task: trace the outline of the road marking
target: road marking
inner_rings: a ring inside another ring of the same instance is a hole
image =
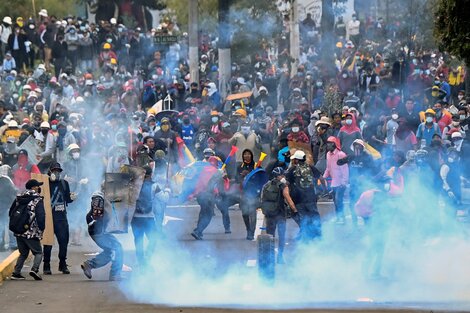
[[[183,219],[170,216],[166,215],[165,214],[163,221],[163,226],[168,225],[166,224],[170,221],[182,221]]]
[[[255,267],[257,263],[257,260],[255,259],[249,259],[251,260],[247,260],[246,265],[248,267]]]

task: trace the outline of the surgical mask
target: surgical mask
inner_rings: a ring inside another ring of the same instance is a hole
[[[32,31],[35,27],[35,25],[34,24],[30,24],[29,27]]]
[[[123,30],[123,28],[118,28],[118,32],[122,32]]]
[[[60,174],[58,173],[51,173],[50,178],[51,181],[56,181],[60,179]]]
[[[211,120],[213,123],[217,123],[218,121],[218,117],[212,117]]]
[[[440,84],[440,81],[439,80],[435,80],[434,83],[436,85]]]
[[[316,86],[319,87],[320,87],[324,84],[320,81],[318,82],[316,82]]]
[[[460,122],[455,121],[453,123],[452,121],[452,125],[455,127],[458,127],[460,124]]]
[[[250,132],[250,127],[248,126],[242,126],[241,129],[241,133],[245,134],[249,134]]]
[[[353,92],[347,92],[348,97],[349,96],[352,96],[353,94]]]
[[[342,76],[343,78],[347,78],[349,76],[347,74],[343,74]]]
[[[426,117],[426,122],[429,123],[433,122],[433,117]]]
[[[454,158],[449,157],[448,160],[449,163],[453,163],[455,161]]]
[[[75,160],[79,159],[80,155],[80,153],[79,152],[76,152],[72,153],[72,158]]]
[[[299,130],[299,127],[294,127],[293,126],[292,131],[295,133],[299,132],[300,128]]]
[[[283,184],[286,184],[287,182],[286,178],[284,177],[279,181]]]
[[[348,119],[344,122],[348,125],[352,125],[353,121],[350,119]]]
[[[461,115],[459,116],[460,120],[465,120],[466,119],[466,115]]]
[[[461,100],[465,97],[462,95],[458,95],[458,99]]]
[[[391,116],[393,120],[397,120],[398,118],[398,114],[392,114],[392,116]]]
[[[384,191],[388,192],[389,190],[390,192],[390,186],[391,188],[390,183],[385,183],[383,187]]]
[[[52,124],[51,129],[55,131],[56,129],[57,131],[57,125],[53,125]]]
[[[417,65],[418,62],[417,59],[413,59],[412,61],[414,65]]]
[[[112,39],[111,38],[107,38],[109,39],[106,39],[107,44],[108,43],[112,43]]]
[[[169,125],[165,124],[161,126],[162,131],[166,132],[167,131],[169,130]]]

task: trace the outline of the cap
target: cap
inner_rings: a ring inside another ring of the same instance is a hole
[[[167,117],[163,117],[160,122],[161,124],[168,123],[169,124],[170,123],[170,119]]]
[[[291,157],[291,159],[304,160],[306,156],[305,152],[304,152],[301,150],[297,150]]]
[[[459,131],[452,133],[451,137],[452,139],[457,138],[463,138],[461,132]]]
[[[18,155],[24,155],[28,156],[28,151],[24,149],[20,149],[22,150],[19,150]]]
[[[30,179],[30,180],[26,182],[25,187],[27,189],[32,189],[34,187],[38,187],[43,185],[43,182],[40,182],[34,179]]]
[[[38,14],[40,15],[38,16],[47,17],[48,17],[48,13],[46,9],[41,9]]]
[[[8,127],[10,128],[14,127],[18,127],[18,122],[14,120],[12,120],[8,123]]]
[[[6,15],[3,19],[3,22],[10,25],[12,24],[12,20],[11,17],[7,16]]]
[[[111,45],[109,43],[105,43],[103,46],[103,49],[111,49]]]
[[[49,169],[50,171],[55,170],[60,170],[61,173],[63,170],[60,164],[61,163],[56,162],[52,164]]]
[[[281,167],[277,167],[272,170],[272,175],[275,177],[277,177],[285,174],[283,173],[285,172],[283,168]]]
[[[50,128],[50,124],[47,122],[43,122],[40,124],[40,128]]]
[[[76,150],[80,150],[79,144],[78,146],[77,144],[73,143],[74,144],[70,144],[67,148],[69,151]]]
[[[430,114],[435,115],[436,114],[434,110],[432,109],[427,109],[425,112],[425,114]]]
[[[247,116],[247,114],[246,110],[242,109],[239,109],[235,111],[234,115],[239,115],[243,117],[244,118],[248,117]]]
[[[23,90],[31,90],[32,89],[30,85],[27,84],[23,86]]]

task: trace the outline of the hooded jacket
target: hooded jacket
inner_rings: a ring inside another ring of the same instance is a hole
[[[332,181],[331,182],[331,187],[335,187],[344,186],[348,184],[349,180],[349,169],[347,164],[342,165],[338,165],[338,160],[346,157],[346,155],[342,150],[341,152],[341,147],[339,139],[333,136],[328,137],[328,142],[332,142],[335,143],[336,149],[332,152],[327,152],[327,164],[325,172],[323,176],[325,178],[331,177]]]
[[[356,118],[354,114],[347,114],[352,117],[352,124],[350,125],[346,125],[342,126],[338,134],[338,138],[342,144],[342,150],[348,155],[352,155],[355,153],[350,148],[355,139],[363,139],[362,136],[360,129],[357,125]]]
[[[35,239],[42,240],[43,232],[45,228],[45,213],[43,199],[38,193],[32,190],[26,190],[15,199],[21,204],[27,204],[30,218],[30,227],[25,233],[21,234],[15,234],[15,236],[22,237],[29,239]],[[13,203],[10,209],[10,213],[16,206],[16,203]]]

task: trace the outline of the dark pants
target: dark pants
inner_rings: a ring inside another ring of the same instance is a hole
[[[17,260],[14,270],[14,274],[20,275],[23,266],[25,261],[28,257],[30,250],[34,257],[33,264],[30,270],[38,271],[42,260],[43,255],[42,251],[42,247],[39,239],[29,239],[22,237],[16,237],[17,240],[17,244],[20,255]]]
[[[120,243],[113,235],[109,234],[100,234],[91,236],[91,237],[95,242],[103,251],[99,254],[93,258],[87,261],[92,268],[98,268],[102,267],[106,265],[112,261],[110,273],[110,277],[120,276],[123,264],[123,252],[122,247]]]
[[[60,264],[65,266],[67,257],[67,249],[69,241],[69,226],[67,220],[59,220],[54,222],[54,233],[56,237],[59,247],[59,253],[58,255]],[[44,245],[44,263],[50,263],[52,247],[51,245]]]
[[[251,237],[255,235],[254,234],[256,226],[257,217],[256,210],[258,206],[258,199],[253,199],[246,197],[242,197],[240,201],[240,208],[242,212],[242,217],[246,227],[247,233],[247,237]]]
[[[200,210],[197,225],[195,229],[194,228],[194,232],[200,236],[202,236],[203,231],[205,230],[210,223],[214,214],[214,202],[213,198],[209,195],[200,195],[197,197],[197,201],[200,206]]]
[[[12,50],[11,53],[16,63],[16,68],[18,72],[23,69],[23,66],[26,61],[26,53],[19,50]]]
[[[230,196],[224,195],[223,195],[216,199],[216,204],[222,215],[222,219],[224,228],[226,231],[231,229],[230,225],[229,207],[237,202],[235,199],[231,199]]]
[[[58,79],[63,70],[65,70],[66,62],[65,56],[64,58],[55,59],[54,61],[55,75],[57,79]]]
[[[286,218],[284,214],[280,214],[272,217],[266,217],[266,232],[274,237],[275,237],[276,226],[277,227],[278,233],[278,237],[279,241],[278,244],[278,248],[279,254],[283,254],[284,249],[286,240],[285,241],[286,235]]]
[[[310,203],[304,203],[296,204],[296,207],[299,213],[300,217],[300,238],[303,240],[310,240],[321,237],[322,232],[321,229],[321,221],[319,213],[315,201]]]
[[[157,231],[155,220],[153,217],[134,217],[131,222],[132,230],[133,233],[137,260],[140,265],[145,265],[148,258],[150,258],[154,251]],[[148,240],[147,253],[145,253],[144,244],[144,234]]]
[[[344,199],[345,189],[347,189],[343,186],[338,186],[340,187],[333,187],[333,198],[335,206],[336,216],[342,218],[344,218]]]

